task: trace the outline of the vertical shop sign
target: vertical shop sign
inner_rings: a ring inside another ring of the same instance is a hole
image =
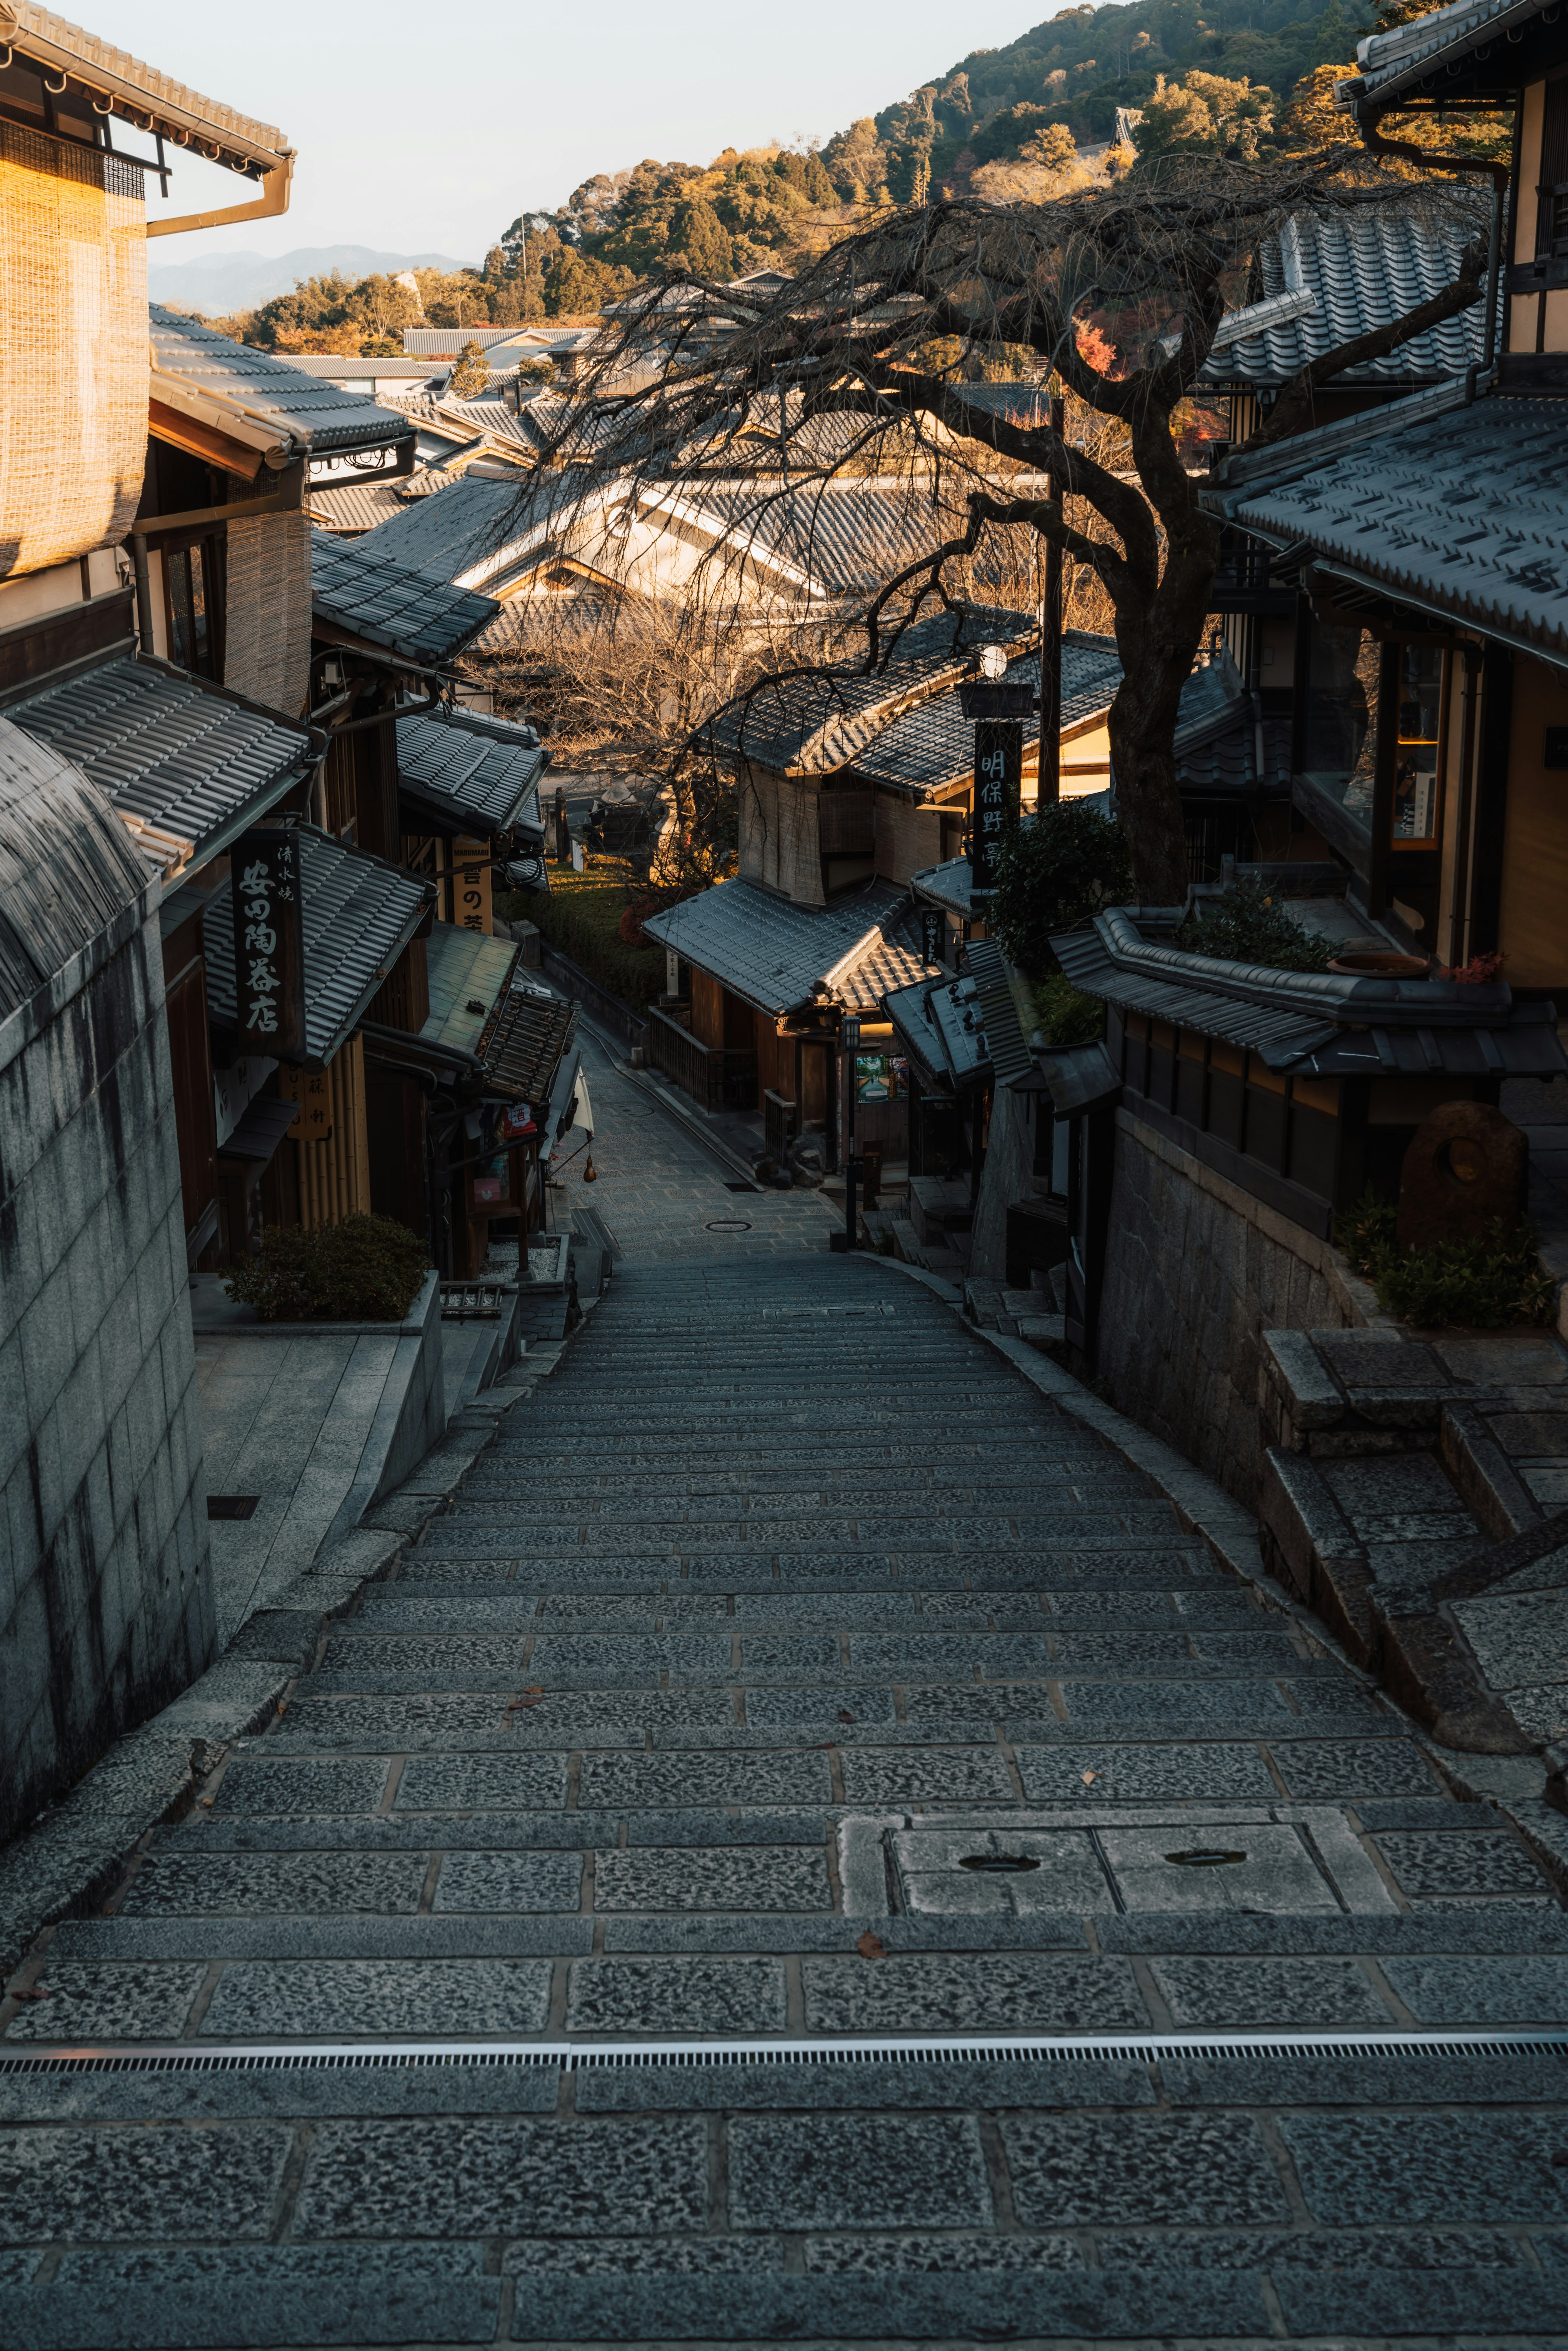
[[[998,861],[1004,839],[1018,823],[1020,810],[1024,727],[1022,720],[1003,719],[977,722],[975,728],[974,806],[970,833],[971,897],[996,890]]]
[[[237,840],[231,856],[237,1019],[241,1040],[252,1050],[283,1060],[302,1058],[306,1051],[304,946],[299,836],[292,827],[253,826]]]

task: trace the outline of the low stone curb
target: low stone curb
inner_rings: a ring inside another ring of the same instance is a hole
[[[522,1360],[534,1367],[533,1376],[511,1376],[454,1415],[445,1438],[371,1517],[311,1562],[270,1604],[246,1620],[217,1663],[149,1721],[116,1740],[70,1792],[26,1827],[0,1854],[0,1984],[9,1978],[42,1930],[91,1911],[151,1828],[179,1819],[194,1802],[197,1788],[235,1742],[260,1732],[286,1701],[290,1687],[313,1656],[328,1623],[350,1608],[368,1583],[382,1579],[461,1486],[503,1417],[555,1368],[562,1349],[543,1347]]]

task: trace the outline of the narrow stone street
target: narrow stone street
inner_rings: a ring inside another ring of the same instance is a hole
[[[602,1178],[587,1196],[620,1250],[610,1288],[549,1377],[521,1386],[453,1507],[339,1620],[267,1732],[225,1755],[189,1815],[152,1832],[102,1913],[57,1926],[0,2010],[0,2339],[13,2351],[82,2346],[699,2343],[1500,2343],[1568,2340],[1568,2082],[1563,2041],[1531,2049],[1568,2002],[1568,1926],[1552,1883],[1491,1807],[1456,1801],[1411,1727],[1304,1632],[1185,1541],[1172,1509],[904,1270],[828,1255],[823,1202],[727,1192],[723,1171],[601,1055],[590,1061]],[[131,2062],[28,2066],[30,2051],[114,2045]]]

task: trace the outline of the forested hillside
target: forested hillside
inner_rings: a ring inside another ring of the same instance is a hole
[[[1094,8],[1084,0],[996,50],[977,50],[904,99],[809,149],[726,150],[706,166],[652,159],[586,180],[557,211],[526,213],[506,229],[479,267],[451,275],[420,272],[418,298],[394,278],[316,280],[226,324],[248,340],[284,349],[377,350],[418,319],[441,326],[589,317],[635,284],[673,266],[716,279],[792,264],[842,232],[863,205],[919,201],[933,193],[1030,194],[1030,177],[1047,177],[1068,151],[1110,141],[1119,108],[1149,110],[1139,144],[1258,154],[1276,144],[1312,144],[1346,128],[1324,105],[1333,68],[1348,68],[1360,35],[1425,12],[1414,0],[1382,0],[1373,15],[1357,0],[1138,0]]]

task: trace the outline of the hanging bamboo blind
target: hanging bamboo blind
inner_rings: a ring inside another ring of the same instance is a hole
[[[0,438],[0,578],[36,571],[123,539],[140,502],[147,443],[149,358],[142,173],[117,159],[49,139],[0,118],[0,407],[6,427]]]
[[[291,716],[304,707],[311,640],[312,592],[308,519],[302,512],[236,518],[227,526],[224,684],[236,693]]]
[[[350,1215],[371,1212],[370,1166],[362,1039],[357,1035],[335,1055],[327,1071],[331,1124],[329,1140],[296,1143],[300,1226],[308,1229],[341,1221]]]

